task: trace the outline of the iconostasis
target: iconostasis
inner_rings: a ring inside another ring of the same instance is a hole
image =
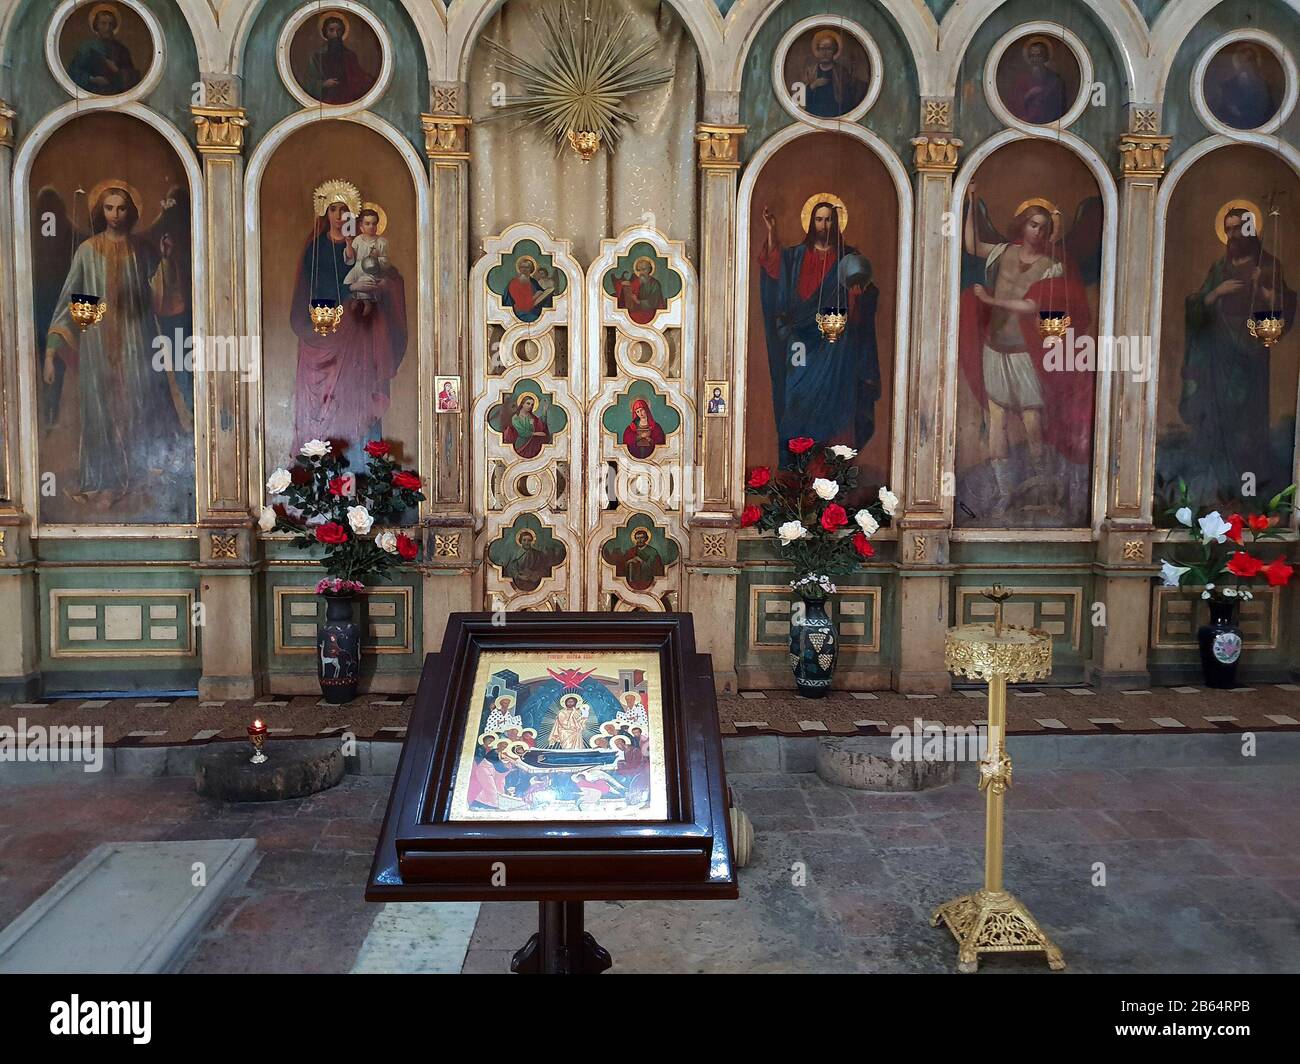
[[[408,691],[452,610],[690,610],[723,687],[788,687],[789,575],[770,537],[741,526],[748,470],[787,465],[789,440],[804,436],[852,448],[861,484],[894,489],[901,513],[830,603],[841,636],[840,682],[849,687],[943,690],[942,630],[985,615],[984,586],[1006,583],[1008,616],[1052,632],[1059,678],[1125,682],[1174,679],[1195,669],[1199,601],[1153,580],[1181,484],[1205,506],[1237,508],[1295,481],[1299,347],[1293,321],[1300,13],[1283,0],[913,3],[902,0],[626,0],[612,6],[608,38],[641,65],[602,138],[545,126],[546,79],[562,80],[565,22],[545,0],[235,0],[219,10],[190,0],[12,1],[0,21],[1,196],[0,607],[21,623],[0,654],[0,688],[12,693],[197,687],[211,698],[314,688],[319,561],[258,521],[269,477],[311,439],[331,440],[362,466],[364,445],[381,440],[423,477],[425,500],[401,519],[421,558],[362,596],[363,688]],[[1260,678],[1298,668],[1295,593],[1277,586],[1242,607],[1242,628]],[[1248,327],[1262,306],[1287,324],[1267,346]],[[816,319],[828,305],[844,312],[844,333],[830,337]],[[1051,326],[1069,330],[1070,358],[1054,363]]]

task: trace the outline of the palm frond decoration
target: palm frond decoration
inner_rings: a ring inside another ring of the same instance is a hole
[[[615,21],[605,0],[583,0],[583,12],[580,18],[567,0],[558,4],[539,7],[543,58],[536,62],[518,55],[496,42],[486,40],[502,70],[518,79],[524,89],[519,95],[507,96],[497,111],[482,122],[514,117],[539,129],[561,149],[567,142],[587,162],[604,142],[612,151],[626,127],[637,119],[624,103],[628,96],[667,83],[672,77],[672,69],[651,67],[647,61],[657,49],[652,34],[631,42],[623,40],[630,12]]]

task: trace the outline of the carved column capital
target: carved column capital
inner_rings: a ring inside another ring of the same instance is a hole
[[[205,155],[233,155],[242,153],[244,130],[249,123],[243,107],[195,106],[191,109],[194,117],[198,150]]]
[[[740,139],[747,130],[747,126],[698,123],[695,137],[698,147],[698,164],[703,171],[720,171],[738,170],[740,165],[739,158]]]
[[[7,148],[12,148],[15,142],[14,127],[14,120],[17,112],[9,106],[6,101],[0,100],[0,147]]]
[[[468,160],[470,156],[468,145],[468,127],[473,123],[469,116],[444,113],[421,114],[421,124],[425,134],[425,144],[426,154],[431,161],[454,160]]]
[[[1127,133],[1120,136],[1119,147],[1121,173],[1124,178],[1153,177],[1157,178],[1162,177],[1165,171],[1165,157],[1171,143],[1172,137],[1153,133]]]
[[[953,174],[957,166],[959,151],[963,144],[962,140],[947,134],[937,134],[927,133],[913,138],[911,142],[914,148],[914,166],[919,173]]]

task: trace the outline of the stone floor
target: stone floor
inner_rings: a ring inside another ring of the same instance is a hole
[[[1300,776],[1292,764],[1241,767],[1077,770],[1018,769],[1009,804],[1006,858],[1007,881],[1061,945],[1071,972],[1300,972]],[[980,883],[982,826],[981,802],[969,777],[947,788],[914,794],[877,795],[833,788],[811,774],[732,773],[730,781],[756,828],[755,861],[741,873],[741,899],[722,903],[596,903],[588,906],[588,927],[615,958],[615,972],[896,972],[953,970],[956,949],[948,932],[928,926],[931,907]],[[381,908],[364,902],[361,892],[391,783],[387,776],[348,776],[336,789],[311,798],[272,805],[224,805],[197,797],[186,777],[106,778],[0,786],[0,927],[13,919],[93,847],[104,841],[256,837],[264,857],[245,888],[227,900],[184,968],[191,972],[343,972],[374,967],[358,961]],[[501,972],[535,925],[535,905],[483,904],[462,965],[466,972]],[[985,961],[983,972],[1047,971],[1038,960],[1009,957]]]

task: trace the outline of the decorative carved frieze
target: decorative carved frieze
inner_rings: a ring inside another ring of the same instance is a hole
[[[440,86],[434,85],[433,90],[433,113],[457,115],[459,91],[457,86],[453,85]]]
[[[211,553],[213,559],[237,560],[239,556],[238,545],[238,535],[234,533],[224,534],[214,532],[211,536]]]
[[[1123,560],[1130,561],[1138,561],[1145,560],[1146,545],[1144,540],[1140,539],[1123,541],[1122,554]]]
[[[1140,177],[1162,177],[1165,171],[1165,159],[1172,137],[1154,134],[1129,133],[1122,136],[1119,145],[1121,172],[1125,178]]]
[[[923,127],[926,132],[951,132],[952,126],[952,105],[951,100],[944,98],[926,98],[922,100],[923,122]]]
[[[435,533],[434,540],[434,556],[441,558],[459,558],[461,533],[457,532],[453,533]]]
[[[911,140],[914,150],[914,165],[919,172],[952,173],[957,167],[959,151],[963,144],[961,139],[946,135],[924,134]]]
[[[445,113],[421,114],[421,123],[426,137],[426,154],[430,160],[468,160],[470,156],[468,148],[468,128],[473,122],[468,116]]]
[[[739,168],[739,152],[740,140],[747,127],[701,123],[697,125],[696,141],[698,145],[698,160],[700,168],[704,170],[735,170]]]
[[[238,86],[236,78],[228,75],[206,74],[202,78],[202,94],[203,106],[213,108],[236,108],[238,101]]]
[[[723,532],[716,533],[704,532],[702,536],[702,552],[704,557],[726,558],[727,554],[727,534]]]
[[[197,146],[202,154],[239,154],[243,148],[244,129],[248,126],[246,111],[239,107],[196,106],[192,108],[196,129]]]
[[[1153,108],[1133,108],[1131,115],[1131,132],[1141,134],[1153,134],[1158,132],[1158,112]]]

